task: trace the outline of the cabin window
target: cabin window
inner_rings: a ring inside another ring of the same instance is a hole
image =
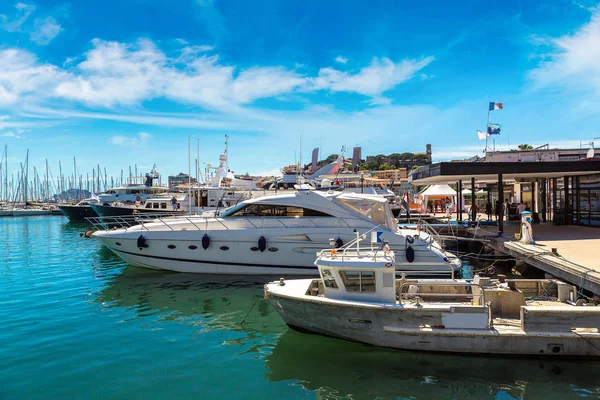
[[[347,291],[352,292],[370,292],[372,293],[376,291],[375,280],[375,271],[359,271],[347,270],[345,271],[340,271],[340,275],[342,279],[343,284]]]
[[[149,208],[148,209],[152,208],[152,204],[151,203],[147,203],[145,207],[145,208]]]
[[[166,209],[167,207],[167,203],[160,203],[160,208],[162,209]]]
[[[277,205],[259,204],[242,204],[241,207],[235,207],[222,214],[221,217],[232,216],[250,216],[273,217],[301,217],[305,216],[316,217],[332,217],[329,214],[308,208],[301,207]]]
[[[153,203],[153,208],[158,209],[159,207],[159,203]]]
[[[338,286],[333,275],[331,270],[327,269],[323,269],[322,271],[322,275],[324,286],[329,288],[338,289]]]

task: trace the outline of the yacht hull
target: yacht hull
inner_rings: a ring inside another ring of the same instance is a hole
[[[97,217],[97,214],[90,205],[76,206],[78,205],[59,205],[58,207],[61,212],[65,216],[71,221],[83,221],[87,218],[92,217]]]
[[[168,232],[154,232],[143,226],[129,228],[125,231],[99,231],[94,234],[104,245],[130,264],[141,267],[191,273],[222,274],[265,275],[275,274],[313,276],[319,274],[314,263],[317,252],[330,247],[329,238],[335,238],[347,243],[357,236],[347,229],[333,228],[324,233],[321,228],[289,228],[264,231],[260,229],[248,230],[198,231],[183,231],[176,240],[169,237]],[[399,271],[432,273],[430,272],[447,273],[460,267],[460,263],[452,265],[433,254],[427,244],[411,244],[416,257],[413,262],[408,262],[405,257],[406,243],[404,236],[391,233],[386,238],[390,243],[390,247],[398,253],[396,267]],[[211,241],[205,250],[202,245],[202,239],[205,232]],[[259,238],[264,237],[266,242],[261,252]],[[143,247],[139,247],[139,236],[143,236]]]

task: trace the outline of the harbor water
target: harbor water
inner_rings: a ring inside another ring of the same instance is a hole
[[[290,331],[267,302],[262,299],[264,278],[209,276],[151,271],[129,266],[94,240],[79,237],[90,225],[69,223],[66,218],[54,216],[20,218],[4,217],[0,224],[0,399],[103,399],[192,398],[215,399],[537,399],[600,398],[600,362],[564,361],[477,357],[398,351]]]

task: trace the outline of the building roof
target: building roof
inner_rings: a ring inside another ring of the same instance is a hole
[[[512,180],[546,178],[556,178],[568,176],[577,176],[595,174],[600,174],[600,158],[572,161],[532,162],[465,162],[461,163],[443,162],[422,166],[410,172],[408,180],[413,185],[424,185],[442,183],[455,183],[460,180],[466,181],[473,177],[479,182],[496,182],[499,174],[503,174],[503,180]]]

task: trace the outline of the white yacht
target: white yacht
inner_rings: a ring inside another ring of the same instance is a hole
[[[257,275],[261,274],[316,275],[318,270],[314,265],[315,254],[333,240],[339,246],[353,239],[357,233],[371,232],[380,240],[386,240],[391,248],[397,252],[396,269],[415,273],[450,272],[460,268],[460,259],[444,251],[428,234],[412,229],[398,229],[387,202],[383,197],[350,193],[299,190],[292,192],[247,200],[227,210],[216,218],[182,217],[165,218],[124,227],[122,220],[113,226],[106,222],[96,223],[98,229],[94,234],[102,243],[126,261],[135,266],[195,273]]]
[[[141,198],[144,201],[152,197],[163,194],[168,192],[168,187],[158,186],[154,185],[154,181],[159,179],[160,174],[153,169],[150,173],[146,173],[145,176],[135,177],[129,178],[128,183],[119,187],[111,188],[98,196],[100,203],[125,202],[135,203],[138,193]],[[140,183],[139,180],[144,180],[144,183]]]

